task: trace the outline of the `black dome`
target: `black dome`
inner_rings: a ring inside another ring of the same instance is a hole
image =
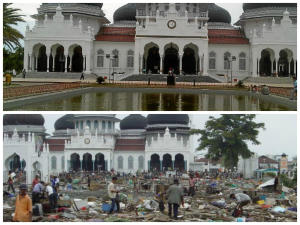
[[[189,122],[189,116],[186,114],[149,114],[147,117],[147,124],[151,125],[154,124],[180,124],[187,125]]]
[[[75,129],[74,122],[67,121],[70,119],[75,117],[74,116],[73,114],[66,114],[66,115],[60,118],[56,121],[54,125],[56,131],[57,130],[62,130],[71,129]]]
[[[104,3],[82,3],[80,4],[91,5],[100,7],[100,10],[102,8],[103,4]]]
[[[206,9],[208,11],[208,15],[209,19],[208,22],[221,22],[230,24],[231,22],[231,16],[228,11],[221,7],[220,7],[213,3],[210,3]]]
[[[113,16],[114,22],[121,21],[136,21],[136,9],[138,8],[139,4],[137,3],[129,3],[119,8],[115,11]]]
[[[297,3],[243,3],[243,10],[246,11],[248,9],[253,9],[267,7],[271,6],[272,7],[297,7]]]
[[[130,114],[130,115],[124,118],[120,123],[120,128],[121,130],[132,129],[145,129],[147,122],[146,124],[147,119],[143,116],[139,114]]]
[[[36,125],[43,126],[45,121],[43,116],[40,114],[7,114],[3,116],[3,125]]]

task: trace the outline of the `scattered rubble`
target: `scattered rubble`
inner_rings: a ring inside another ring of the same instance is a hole
[[[175,221],[173,218],[168,216],[168,197],[164,193],[169,187],[166,177],[158,177],[155,179],[150,179],[139,176],[137,188],[133,188],[129,178],[122,178],[118,179],[117,186],[121,190],[120,199],[120,204],[121,212],[110,215],[108,213],[111,203],[107,193],[107,186],[112,176],[105,175],[101,178],[95,176],[88,189],[87,179],[78,177],[74,178],[72,184],[72,189],[67,191],[69,184],[62,182],[60,185],[58,205],[58,213],[51,213],[48,199],[40,200],[43,207],[43,216],[33,215],[33,222],[143,222],[168,222]],[[274,192],[269,189],[258,189],[259,184],[257,180],[230,179],[230,178],[217,180],[213,179],[198,179],[196,186],[195,196],[188,196],[188,178],[182,177],[179,180],[185,194],[184,198],[185,206],[180,206],[178,218],[181,222],[277,222],[297,222],[297,194],[292,190],[283,186],[280,191]],[[236,206],[236,202],[228,197],[232,193],[246,193],[251,197],[252,202],[244,207],[244,215],[236,218],[231,215]],[[16,199],[14,195],[5,193],[3,197],[3,218],[4,222],[12,221],[12,216]],[[16,193],[19,192],[17,183],[15,185]],[[165,205],[163,211],[161,211],[161,204]],[[31,190],[27,190],[30,197],[31,197]],[[4,191],[8,187],[4,184]]]

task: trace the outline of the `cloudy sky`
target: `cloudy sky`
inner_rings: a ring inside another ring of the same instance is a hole
[[[24,19],[26,23],[19,23],[17,27],[17,29],[21,31],[23,35],[25,34],[26,26],[27,23],[30,26],[31,30],[34,25],[34,19],[30,17],[30,15],[37,14],[37,9],[42,3],[38,1],[30,1],[30,3],[15,3],[11,6],[14,8],[18,8],[22,10],[18,12],[22,15],[25,15]],[[216,4],[225,9],[230,13],[232,20],[231,19],[232,23],[233,24],[238,21],[239,17],[242,13],[243,12],[242,7],[242,3],[217,3],[222,1],[214,1]],[[113,15],[116,10],[120,7],[128,3],[124,1],[123,2],[119,1],[114,2],[105,0],[103,1],[96,1],[99,2],[104,2],[102,9],[109,21],[113,22]],[[133,2],[142,2],[140,1],[130,1]],[[23,41],[21,41],[22,46],[23,45]],[[87,1],[90,2],[96,2],[94,1]],[[238,2],[236,1],[230,1],[233,2]],[[51,1],[46,1],[49,2],[53,2]],[[65,1],[63,2],[67,2],[69,1]],[[57,2],[54,1],[56,4]],[[74,1],[71,2],[74,3]],[[14,2],[16,1],[11,1]],[[160,1],[155,1],[158,2]],[[180,1],[183,2],[185,1]]]
[[[258,153],[258,155],[281,155],[282,153],[286,153],[290,159],[297,154],[297,116],[294,114],[260,114],[255,117],[255,122],[259,123],[263,122],[265,125],[266,131],[261,130],[259,134],[258,139],[262,144],[257,146],[249,144],[249,149],[254,152]],[[209,119],[209,116],[219,117],[219,114],[193,114],[193,123],[197,129],[203,129],[206,121]],[[45,126],[48,134],[52,134],[54,130],[54,124],[57,119],[65,114],[43,114],[45,121]],[[117,114],[116,117],[120,119],[125,118],[129,114]],[[200,136],[196,136],[194,139],[194,147],[196,148],[198,145],[197,140]],[[119,129],[119,123],[115,128]],[[147,116],[147,114],[142,114],[143,116]],[[205,151],[199,152],[201,153]]]

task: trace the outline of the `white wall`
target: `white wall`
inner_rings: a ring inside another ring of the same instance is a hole
[[[140,156],[144,157],[144,168],[139,170],[147,170],[146,169],[145,165],[147,165],[145,158],[145,152],[143,151],[125,151],[127,152],[121,151],[116,151],[114,152],[113,167],[116,171],[125,172],[127,173],[131,171],[132,173],[140,169],[138,167],[138,159]],[[128,166],[128,157],[131,156],[134,158],[133,165],[133,169],[129,169]],[[123,157],[123,169],[119,169],[118,166],[118,157],[121,156]]]

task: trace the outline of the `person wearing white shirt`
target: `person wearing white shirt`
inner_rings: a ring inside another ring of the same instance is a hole
[[[236,208],[240,209],[241,211],[241,215],[243,215],[243,207],[251,202],[251,198],[247,195],[242,193],[238,193],[236,194],[231,194],[230,197],[232,199],[236,199],[238,202],[238,204]]]
[[[53,212],[57,213],[58,209],[58,203],[57,205],[58,196],[56,191],[54,187],[53,187],[48,184],[47,185],[46,190],[47,196],[49,200],[51,209],[51,212]]]
[[[111,199],[112,203],[110,210],[109,209],[109,214],[113,214],[112,213],[115,207],[116,204],[117,206],[117,211],[115,212],[119,212],[120,210],[120,206],[119,201],[116,201],[117,194],[119,193],[119,190],[116,189],[115,184],[117,180],[117,177],[113,177],[111,182],[108,186],[108,194]]]

